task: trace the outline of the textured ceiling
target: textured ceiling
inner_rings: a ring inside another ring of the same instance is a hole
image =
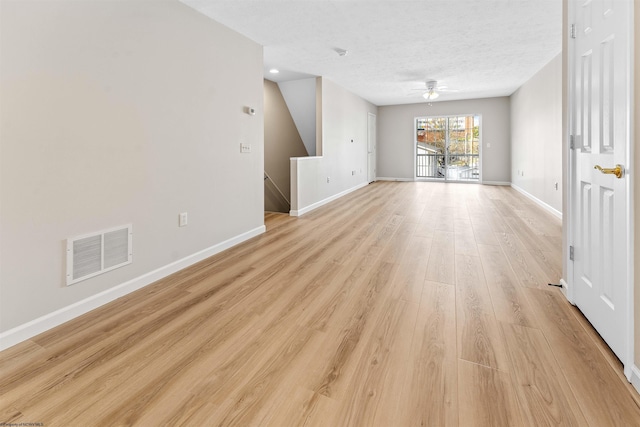
[[[180,0],[185,4],[246,36],[264,46],[265,78],[275,81],[283,81],[315,76],[323,76],[377,105],[388,105],[425,102],[419,89],[425,87],[425,81],[434,80],[458,92],[443,92],[437,101],[510,95],[561,51],[562,0],[429,0],[413,1],[391,0]],[[348,56],[339,56],[335,49],[348,49]],[[282,72],[277,75],[269,74],[269,68],[278,68]]]

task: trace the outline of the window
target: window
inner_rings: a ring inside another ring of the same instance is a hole
[[[456,116],[420,117],[415,119],[416,167],[416,178],[422,178],[439,179],[451,181],[478,181],[480,176],[479,152],[480,142],[480,115],[457,115]]]

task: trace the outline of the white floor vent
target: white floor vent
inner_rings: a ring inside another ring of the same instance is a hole
[[[67,267],[66,280],[67,286],[131,263],[132,259],[132,224],[124,226],[67,239]]]

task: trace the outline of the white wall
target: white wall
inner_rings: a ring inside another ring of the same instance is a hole
[[[262,47],[176,1],[56,1],[1,1],[1,34],[1,190],[0,331],[5,331],[71,305],[224,242],[263,230],[263,80]],[[65,238],[132,222],[134,263],[66,288],[65,283]],[[178,228],[178,212],[189,212],[189,226]],[[252,144],[251,154],[240,154],[240,141]],[[243,112],[245,105],[258,109],[254,117]]]
[[[431,107],[424,103],[379,107],[378,130],[377,174],[379,178],[406,179],[413,179],[415,174],[414,169],[415,117],[463,114],[481,114],[482,120],[481,174],[484,182],[499,183],[507,183],[511,182],[510,171],[510,152],[509,97],[500,97],[459,101],[445,101],[433,102]]]
[[[292,215],[302,214],[340,195],[358,188],[367,184],[367,127],[368,113],[377,113],[377,107],[325,78],[321,78],[321,124],[316,124],[321,128],[323,156],[293,159],[291,168]]]
[[[537,73],[511,96],[511,139],[512,149],[511,166],[512,184],[542,202],[550,206],[558,212],[562,212],[562,54],[558,55]]]
[[[277,83],[295,124],[309,156],[316,156],[316,78],[309,78]]]

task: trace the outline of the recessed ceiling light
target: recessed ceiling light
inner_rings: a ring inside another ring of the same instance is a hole
[[[275,74],[279,73],[279,70],[274,68],[273,68],[269,70],[270,73]]]

